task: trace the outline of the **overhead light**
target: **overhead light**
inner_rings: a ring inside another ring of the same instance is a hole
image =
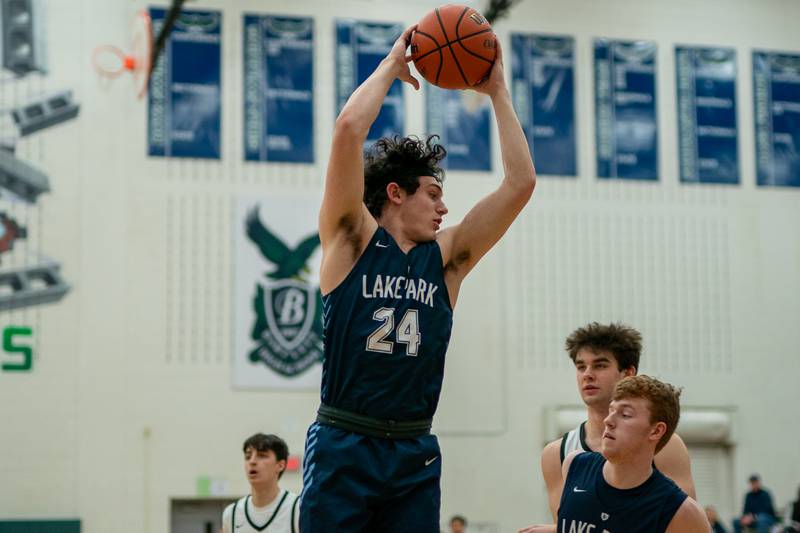
[[[68,90],[47,96],[41,97],[24,105],[12,110],[11,113],[19,129],[22,136],[28,135],[45,128],[53,126],[76,117],[79,112],[79,104],[73,102],[72,91]]]
[[[2,51],[2,66],[19,76],[23,76],[34,71],[44,72],[46,70],[43,31],[44,30],[41,18],[42,6],[38,0],[0,0],[0,25],[2,29],[2,38],[0,44]]]
[[[43,304],[60,300],[69,291],[69,286],[62,278],[60,274],[60,264],[52,262],[42,264],[18,267],[0,272],[0,311]]]
[[[37,197],[42,193],[50,190],[48,177],[40,171],[16,158],[13,154],[5,150],[0,150],[0,188],[8,190],[29,203],[35,203]]]

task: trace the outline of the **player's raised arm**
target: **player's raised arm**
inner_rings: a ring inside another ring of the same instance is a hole
[[[487,94],[491,99],[498,131],[504,171],[504,177],[498,189],[486,196],[471,209],[460,224],[443,232],[440,241],[449,259],[448,271],[461,280],[503,235],[529,200],[534,190],[536,176],[527,141],[513,109],[511,98],[505,83],[502,53],[498,42],[497,57],[487,80],[474,87],[476,91]]]
[[[371,216],[363,204],[364,183],[363,148],[368,133],[394,80],[399,79],[419,88],[417,80],[411,76],[407,63],[406,52],[414,26],[410,26],[395,42],[391,51],[378,67],[352,94],[341,111],[336,121],[332,139],[331,153],[327,170],[323,200],[319,218],[320,237],[323,249],[341,236],[351,242],[354,235],[359,236],[362,229],[364,218]]]

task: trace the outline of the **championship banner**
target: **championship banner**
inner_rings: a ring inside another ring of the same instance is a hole
[[[426,127],[428,134],[439,135],[442,144],[448,152],[442,163],[442,167],[449,170],[491,171],[491,146],[490,137],[491,103],[488,97],[474,91],[445,90],[427,83],[425,87],[426,111]]]
[[[369,77],[389,52],[397,38],[402,34],[403,26],[398,23],[381,23],[350,20],[337,20],[336,25],[336,113],[338,114],[354,90]],[[368,146],[381,137],[387,137],[404,134],[404,106],[402,82],[396,79],[391,86],[378,115],[369,131],[366,142]]]
[[[314,162],[313,107],[313,64],[314,24],[312,18],[296,17],[245,15],[243,39],[244,61],[244,155],[246,161],[265,161],[310,163]]]
[[[781,186],[800,187],[800,55],[793,55],[786,53],[755,51],[753,55],[754,101],[757,182],[759,186]]]
[[[577,176],[576,133],[575,129],[574,38],[565,36],[512,34],[512,89],[515,109],[527,138],[538,175]]]
[[[321,200],[318,195],[278,195],[270,197],[238,198],[234,208],[234,291],[233,314],[234,352],[232,374],[233,388],[292,389],[318,389],[321,381],[321,362],[323,355],[322,332],[322,307],[319,289],[319,273],[321,253],[317,224],[317,216]]]
[[[152,73],[148,91],[148,154],[152,156],[220,159],[221,108],[221,55],[220,51],[222,14],[218,11],[184,11],[178,18]],[[166,15],[165,9],[150,8],[154,35],[159,32]]]
[[[657,47],[654,41],[616,41],[605,39],[594,39],[594,59],[597,171],[599,178],[615,178],[658,181],[657,119],[656,114],[656,88],[655,84]]]
[[[739,184],[738,146],[736,98],[736,50],[731,48],[713,48],[675,47],[680,177],[682,182]]]

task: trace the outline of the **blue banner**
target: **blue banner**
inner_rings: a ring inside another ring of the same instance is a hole
[[[425,84],[426,108],[426,129],[429,134],[435,134],[441,136],[441,142],[447,151],[447,155],[443,161],[443,168],[454,170],[491,171],[491,146],[490,137],[491,103],[488,97],[474,91],[459,91],[442,89],[431,84]]]
[[[736,114],[736,51],[730,48],[675,47],[680,177],[682,182],[738,184],[739,180],[737,121]]]
[[[575,125],[574,45],[574,38],[567,36],[557,36],[512,34],[512,89],[515,109],[528,140],[538,175],[577,176],[576,132]]]
[[[595,102],[597,165],[597,173],[600,178],[615,178],[645,180],[658,180],[658,160],[655,74],[656,70],[656,43],[648,41],[614,41],[606,39],[594,39]]]
[[[783,186],[800,187],[800,55],[773,52],[755,51],[753,55],[753,63],[757,182],[759,186]]]
[[[244,61],[244,153],[246,161],[267,161],[312,163],[314,159],[313,110],[313,66],[314,26],[312,18],[245,15],[243,39]]]
[[[350,20],[337,20],[336,25],[336,81],[337,115],[351,94],[377,67],[390,51],[396,39],[402,34],[403,26],[398,23],[379,23]],[[402,82],[395,80],[384,101],[378,116],[370,128],[367,139],[368,146],[378,138],[404,134],[404,107]]]
[[[178,18],[153,71],[148,90],[148,153],[152,156],[206,158],[220,159],[221,103],[221,55],[220,50],[222,14],[218,11],[184,11]],[[165,9],[151,8],[150,13],[153,23],[153,33],[157,36],[166,15]]]

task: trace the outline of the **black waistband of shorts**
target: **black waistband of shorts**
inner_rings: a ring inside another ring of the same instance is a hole
[[[318,410],[316,422],[367,436],[389,439],[406,439],[429,435],[431,431],[432,419],[411,420],[403,421],[380,419],[370,417],[325,405],[321,405]]]

